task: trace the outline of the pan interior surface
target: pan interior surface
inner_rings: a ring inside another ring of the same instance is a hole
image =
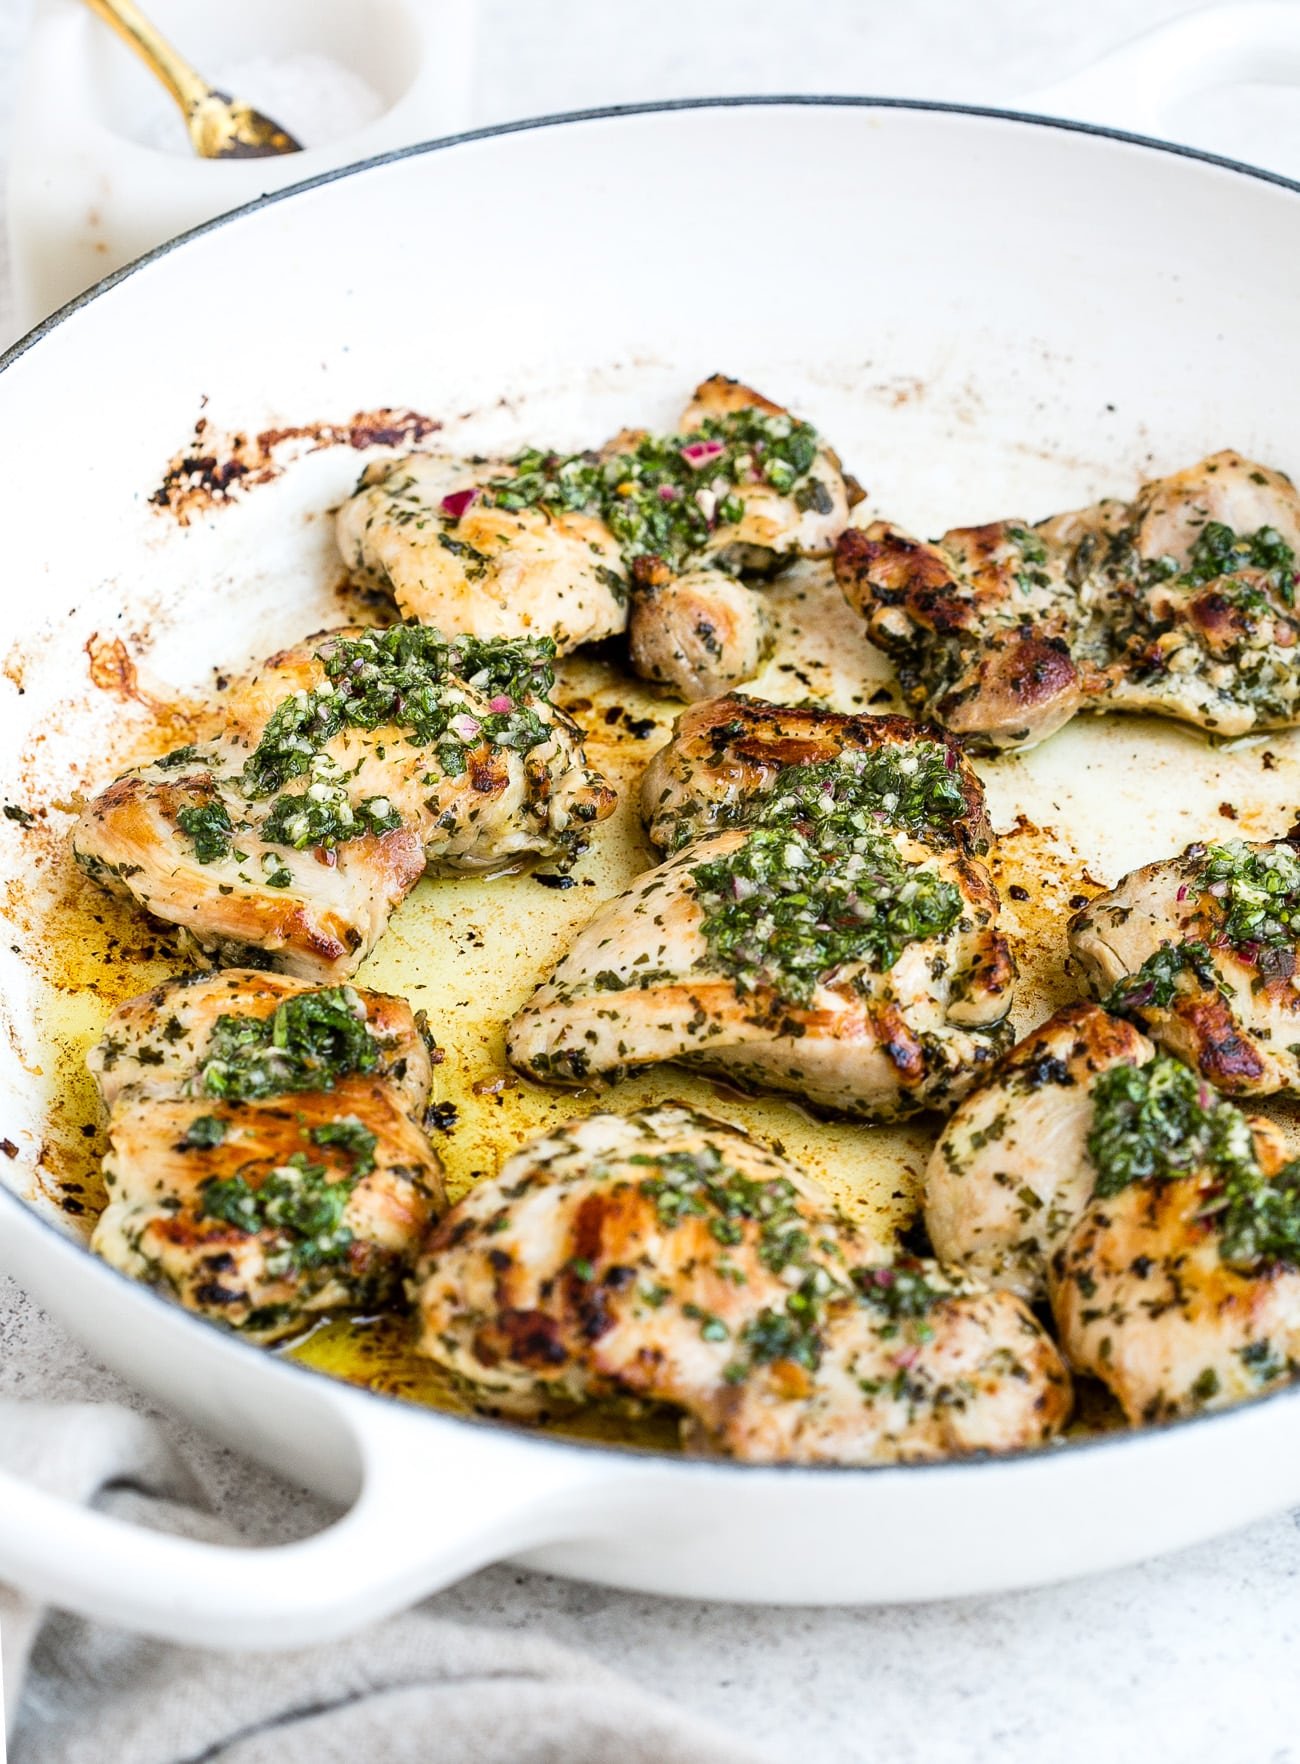
[[[1300,215],[1292,192],[1128,145],[968,115],[789,105],[596,119],[398,160],[307,191],[196,238],[79,310],[0,377],[0,456],[14,514],[5,620],[3,800],[34,820],[7,819],[0,866],[7,911],[0,1133],[18,1149],[0,1176],[71,1232],[85,1235],[99,1205],[100,1118],[83,1059],[114,1005],[187,964],[142,918],[77,875],[65,839],[79,802],[123,766],[193,738],[218,680],[311,630],[377,614],[343,582],[329,513],[399,431],[421,446],[485,452],[594,444],[625,425],[673,427],[694,383],[715,371],[740,377],[815,423],[866,487],[870,509],[922,534],[1010,514],[1031,519],[1115,493],[1225,446],[1300,470],[1287,307]],[[567,1115],[679,1096],[780,1143],[883,1242],[912,1220],[936,1118],[883,1127],[848,1123],[667,1067],[599,1093],[544,1090],[508,1072],[501,1030],[590,912],[651,862],[635,813],[639,775],[676,713],[601,653],[564,662],[557,696],[588,730],[590,759],[620,787],[620,808],[563,888],[529,874],[422,880],[357,978],[425,1008],[444,1056],[434,1080],[447,1128],[435,1136],[455,1199],[534,1134]],[[1015,1015],[1022,1030],[1080,992],[1063,950],[1067,913],[1130,868],[1202,838],[1278,836],[1295,820],[1300,735],[1286,732],[1223,747],[1168,722],[1081,718],[1033,752],[980,764],[1000,842],[995,869],[1022,974]],[[900,709],[889,667],[866,641],[823,566],[803,565],[772,587],[779,646],[751,693],[847,710]],[[323,1323],[288,1352],[329,1373],[453,1411],[466,1400],[409,1351],[404,1323],[384,1319]],[[667,1450],[676,1440],[671,1416],[597,1407],[552,1426]],[[59,389],[94,388],[72,411]],[[742,213],[762,232],[736,243]]]

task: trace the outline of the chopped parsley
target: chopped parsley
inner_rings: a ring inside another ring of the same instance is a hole
[[[199,753],[198,747],[194,743],[176,748],[152,762],[162,769],[175,769],[191,763],[197,760]]]
[[[1263,947],[1294,944],[1300,940],[1300,853],[1286,843],[1260,850],[1238,840],[1210,847],[1195,883],[1218,902],[1222,939],[1247,955]]]
[[[316,652],[325,669],[327,681],[289,696],[276,707],[243,770],[243,788],[253,799],[274,795],[287,783],[309,771],[328,743],[347,727],[371,730],[390,723],[403,731],[412,746],[437,747],[439,762],[455,776],[466,771],[466,754],[483,742],[525,752],[547,740],[550,730],[527,699],[546,701],[554,682],[552,639],[447,638],[431,627],[405,623],[336,640]],[[475,708],[464,691],[466,685],[498,707],[485,712]]]
[[[1222,522],[1206,522],[1192,547],[1188,566],[1180,572],[1181,580],[1198,586],[1244,570],[1258,570],[1266,573],[1270,584],[1287,606],[1294,605],[1297,560],[1293,549],[1273,527],[1263,526],[1250,535],[1239,534]]]
[[[376,1134],[353,1115],[311,1128],[308,1136],[317,1147],[338,1147],[351,1161],[353,1178],[359,1178],[370,1173],[375,1167]]]
[[[888,747],[865,751],[844,751],[832,759],[811,765],[783,767],[769,791],[752,794],[737,804],[730,818],[732,824],[796,827],[822,850],[878,832],[882,827],[895,828],[923,840],[949,844],[953,824],[970,811],[956,765],[940,742],[919,740],[904,748]],[[682,845],[694,834],[688,829],[678,835]]]
[[[188,1127],[184,1136],[185,1144],[190,1147],[207,1149],[220,1145],[225,1140],[228,1130],[228,1123],[219,1117],[211,1115],[205,1115],[196,1118]]]
[[[401,815],[387,797],[371,797],[353,805],[342,786],[316,781],[302,794],[285,794],[276,798],[261,830],[264,840],[301,850],[310,847],[332,848],[363,835],[384,833],[401,826]]]
[[[910,943],[948,934],[961,915],[962,901],[958,888],[923,869],[906,864],[888,839],[867,836],[846,849],[824,849],[796,827],[757,827],[735,851],[692,869],[690,875],[704,916],[701,929],[712,957],[745,993],[767,986],[790,1003],[807,1004],[819,982],[840,965],[857,962],[887,972]]]
[[[256,1099],[299,1091],[331,1089],[340,1077],[374,1070],[380,1059],[380,1046],[366,1026],[364,1008],[351,987],[336,987],[300,994],[283,1001],[266,1017],[219,1015],[208,1040],[199,1081],[202,1092],[232,1101]]]
[[[231,855],[234,831],[228,810],[219,798],[205,804],[186,806],[176,814],[177,827],[190,838],[197,861],[203,865],[210,865]]]
[[[1293,1160],[1270,1178],[1261,1169],[1246,1118],[1238,1107],[1218,1097],[1184,1063],[1164,1054],[1143,1067],[1114,1067],[1099,1078],[1094,1090],[1094,1120],[1086,1144],[1097,1173],[1095,1196],[1112,1197],[1133,1182],[1163,1182],[1204,1172],[1210,1180],[1198,1216],[1216,1229],[1221,1259],[1244,1270],[1279,1262],[1300,1266],[1300,1159]]]
[[[1162,1010],[1169,1007],[1180,989],[1177,981],[1183,973],[1191,973],[1203,989],[1221,988],[1208,946],[1196,939],[1176,945],[1166,944],[1151,954],[1135,972],[1118,982],[1104,1002],[1104,1008],[1119,1015],[1153,1006]]]
[[[1228,1172],[1255,1166],[1254,1151],[1245,1118],[1237,1108],[1221,1099],[1183,1062],[1165,1054],[1142,1066],[1119,1065],[1101,1074],[1093,1090],[1093,1120],[1086,1143],[1097,1174],[1094,1192],[1100,1199],[1114,1196],[1134,1182],[1172,1180],[1208,1166]]]
[[[280,1240],[279,1251],[268,1258],[268,1273],[279,1275],[327,1267],[344,1260],[353,1241],[353,1231],[343,1223],[343,1215],[352,1192],[354,1177],[332,1180],[323,1165],[309,1162],[305,1154],[297,1151],[284,1165],[272,1169],[256,1187],[242,1175],[209,1181],[201,1190],[201,1215],[224,1222],[250,1234],[274,1231]]]
[[[834,506],[830,488],[810,474],[821,446],[815,428],[788,415],[747,408],[705,419],[697,429],[682,435],[646,435],[606,458],[589,452],[567,456],[531,449],[511,460],[515,475],[490,481],[483,492],[493,505],[507,509],[541,507],[558,512],[583,512],[600,517],[617,539],[626,567],[641,559],[656,559],[678,573],[703,550],[719,527],[738,523],[744,516],[746,491],[761,486],[794,496],[797,506],[826,513]]]

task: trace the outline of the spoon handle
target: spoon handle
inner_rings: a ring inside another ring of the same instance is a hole
[[[210,91],[206,81],[171,45],[144,15],[133,0],[85,0],[87,4],[132,48],[165,85],[188,120]]]

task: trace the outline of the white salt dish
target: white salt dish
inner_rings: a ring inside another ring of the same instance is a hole
[[[213,83],[265,111],[304,141],[304,152],[275,159],[203,162],[188,150],[180,116],[152,75],[79,0],[39,0],[15,122],[8,183],[8,224],[17,321],[24,331],[102,277],[175,235],[264,193],[395,147],[459,131],[468,125],[473,71],[474,0],[244,0],[226,0],[219,8],[200,0],[152,0],[148,11],[159,27]]]

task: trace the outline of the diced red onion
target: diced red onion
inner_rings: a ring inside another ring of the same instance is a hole
[[[439,503],[440,511],[451,518],[458,521],[481,493],[474,486],[447,494]]]
[[[950,747],[945,750],[945,768],[949,773],[957,769],[957,759],[956,755]]]
[[[1178,888],[1176,898],[1178,902],[1184,901],[1188,894],[1189,890],[1188,884],[1184,883]]]
[[[676,486],[665,484],[659,486],[658,493],[660,500],[667,503],[677,501],[680,497],[680,491]]]
[[[448,726],[453,734],[462,741],[467,741],[476,737],[480,732],[481,725],[477,719],[467,713],[461,713],[451,719]]]
[[[512,700],[508,695],[500,694],[489,700],[489,709],[494,713],[506,713],[512,709]]]
[[[725,451],[724,442],[716,439],[707,439],[690,443],[680,449],[681,458],[694,469],[698,469],[717,458]]]

